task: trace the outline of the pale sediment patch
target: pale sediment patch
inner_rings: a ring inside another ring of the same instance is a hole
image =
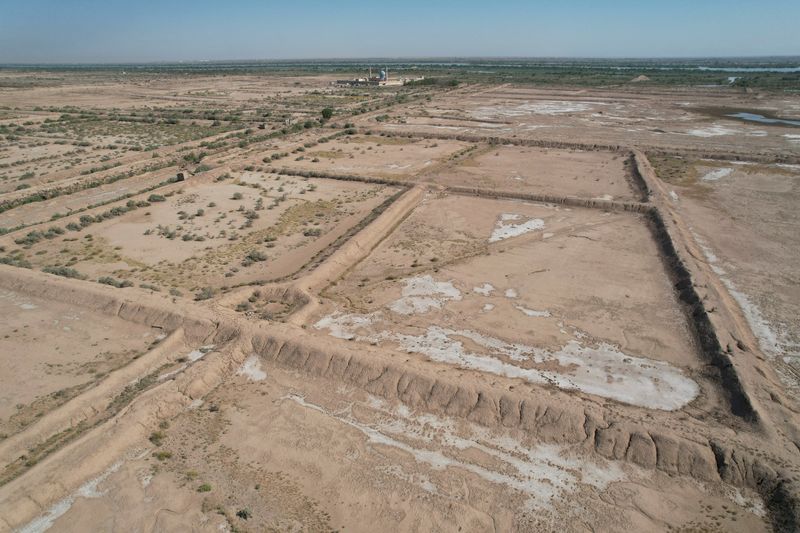
[[[471,113],[473,117],[483,120],[498,117],[518,117],[530,115],[555,115],[569,113],[584,112],[592,110],[597,105],[606,105],[598,102],[566,101],[542,101],[533,103],[526,103],[514,106],[504,105],[488,106],[480,107]]]
[[[719,265],[719,259],[701,236],[694,232],[694,237],[712,269],[716,273],[731,295],[736,301],[740,307],[751,329],[758,340],[760,349],[767,355],[771,357],[778,357],[786,355],[783,345],[779,335],[774,328],[764,317],[759,307],[751,301],[747,295],[741,292],[731,280],[726,276],[727,272]]]
[[[783,137],[787,139],[788,142],[795,143],[800,143],[800,134],[784,134]]]
[[[606,343],[588,347],[578,340],[570,341],[560,349],[553,351],[523,344],[511,343],[470,330],[455,330],[431,325],[420,335],[398,333],[386,330],[377,331],[365,326],[360,331],[347,330],[346,324],[370,324],[363,315],[346,316],[340,313],[324,318],[315,324],[316,329],[329,329],[331,335],[371,343],[386,341],[395,342],[404,352],[421,354],[433,361],[541,384],[550,384],[565,390],[577,390],[590,394],[652,409],[671,410],[680,409],[695,398],[699,392],[699,386],[670,364],[629,355]],[[468,339],[482,348],[485,354],[467,350],[459,338]],[[536,368],[543,365],[547,368]]]
[[[406,284],[402,291],[402,297],[391,304],[388,308],[396,313],[405,315],[425,313],[432,309],[440,309],[444,302],[452,300],[462,300],[461,292],[449,282],[437,282],[430,275],[405,279]]]
[[[187,354],[186,358],[188,361],[181,364],[178,368],[164,373],[158,376],[157,380],[162,381],[170,378],[180,373],[190,366],[190,364],[200,360],[208,353],[214,349],[215,345],[205,345],[207,346],[202,346],[198,349],[192,351]]]
[[[490,303],[486,303],[482,308],[483,313],[484,312],[487,312],[492,311],[495,307],[495,305]]]
[[[121,460],[115,463],[101,474],[93,479],[85,483],[74,492],[53,505],[46,512],[23,527],[17,530],[17,533],[42,533],[52,527],[55,521],[69,511],[78,498],[97,498],[104,495],[105,491],[99,491],[98,486],[121,467],[125,460]]]
[[[8,300],[14,305],[18,307],[23,310],[34,310],[38,308],[38,306],[34,304],[30,303],[26,297],[17,293],[13,291],[3,290],[5,291],[0,291],[0,300]]]
[[[689,130],[687,133],[690,135],[700,137],[710,137],[732,135],[740,133],[740,130],[734,129],[719,125],[714,125],[709,127]]]
[[[670,198],[674,201],[677,202],[679,199],[679,197],[677,193],[673,190],[672,189],[669,193]]]
[[[512,221],[520,220],[523,216],[516,214],[510,214],[506,213],[501,215],[489,239],[490,243],[496,242],[521,235],[533,231],[537,231],[544,228],[544,221],[541,219],[531,219],[521,223],[513,223]]]
[[[379,313],[364,315],[350,314],[336,312],[322,318],[313,325],[317,329],[327,329],[330,335],[334,337],[346,340],[350,340],[356,338],[355,332],[363,328],[368,328],[378,318]]]
[[[282,398],[335,419],[365,435],[370,443],[399,449],[411,455],[416,461],[438,471],[454,468],[469,472],[490,483],[509,487],[527,496],[527,509],[549,510],[553,502],[576,490],[581,483],[602,489],[612,482],[624,479],[625,475],[619,466],[612,463],[600,464],[591,460],[566,457],[566,448],[555,445],[539,445],[532,447],[507,436],[497,436],[487,429],[471,423],[456,423],[449,419],[426,414],[415,415],[406,409],[390,410],[380,398],[371,399],[370,405],[383,413],[379,421],[372,423],[365,423],[344,412],[334,412],[296,395],[287,395]],[[492,467],[486,466],[485,461],[477,462],[471,454],[464,454],[464,450],[476,450],[491,458]],[[430,492],[442,492],[428,476],[423,475],[423,490]],[[409,479],[402,472],[400,478]]]
[[[513,288],[508,288],[504,293],[505,297],[511,299],[519,298],[518,297],[519,295],[517,290]]]
[[[701,177],[701,181],[716,181],[729,175],[733,173],[734,169],[725,167],[727,168],[722,168],[716,169],[707,173]]]
[[[266,379],[267,375],[261,367],[260,360],[257,355],[250,355],[245,361],[236,374],[246,376],[249,381],[261,381]]]
[[[630,356],[605,343],[592,348],[574,340],[555,352],[529,346],[505,343],[498,339],[479,336],[467,331],[455,331],[431,325],[423,335],[393,335],[405,351],[422,354],[435,361],[541,384],[552,384],[562,389],[576,390],[633,405],[662,410],[680,409],[695,398],[699,392],[698,385],[669,364]],[[540,364],[555,361],[564,369],[557,371],[523,367],[503,361],[504,357],[519,360],[524,352],[527,356],[527,360],[535,364]],[[452,337],[469,335],[470,339],[489,349],[490,355],[479,354],[465,350],[463,344]]]
[[[480,294],[484,296],[488,296],[496,289],[489,283],[484,283],[482,286],[473,288],[473,292]]]
[[[201,398],[197,398],[192,401],[187,407],[188,410],[193,410],[198,408],[202,406],[204,402],[205,401]]]
[[[735,504],[758,517],[764,518],[767,514],[763,501],[758,497],[750,497],[746,496],[742,493],[742,489],[728,485],[724,485],[724,490],[727,497]]]
[[[207,345],[205,346],[201,346],[199,349],[191,351],[187,356],[190,362],[195,362],[204,357],[208,353],[214,349],[215,345]]]
[[[527,316],[532,317],[551,317],[550,311],[544,310],[543,311],[530,309],[520,305],[514,307]]]

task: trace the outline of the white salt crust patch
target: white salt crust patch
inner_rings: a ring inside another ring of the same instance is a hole
[[[52,527],[56,520],[69,511],[78,498],[85,498],[90,499],[102,497],[106,492],[98,490],[99,485],[105,481],[109,476],[115,472],[129,459],[137,460],[145,456],[149,452],[147,450],[135,456],[127,457],[116,462],[98,476],[88,481],[82,485],[74,492],[56,503],[52,506],[44,513],[16,531],[19,533],[43,533]]]
[[[251,355],[246,359],[241,368],[237,371],[237,375],[241,375],[246,376],[249,381],[263,381],[268,376],[262,369],[260,359],[255,355]]]
[[[389,308],[396,313],[405,315],[425,313],[432,309],[440,309],[445,301],[462,299],[461,292],[449,282],[437,282],[429,275],[407,279],[406,284],[402,291],[402,297],[391,304]]]
[[[529,317],[551,317],[550,312],[546,310],[542,310],[544,311],[530,309],[520,305],[514,307],[524,314]]]
[[[473,288],[473,292],[480,294],[484,296],[488,296],[496,289],[489,283],[484,283],[482,286]]]
[[[490,243],[498,242],[503,240],[522,235],[526,233],[543,229],[545,225],[543,219],[530,219],[524,222],[516,223],[514,222],[522,219],[522,216],[517,214],[502,214],[497,222],[489,239]]]
[[[484,120],[500,117],[519,117],[533,115],[555,115],[569,113],[584,112],[592,110],[595,106],[604,104],[596,102],[566,101],[540,101],[533,103],[526,103],[518,105],[501,105],[480,107],[472,112],[473,117]]]
[[[412,413],[404,405],[392,410],[383,399],[370,397],[369,405],[381,413],[380,419],[373,423],[364,423],[357,419],[348,411],[333,411],[308,401],[300,396],[291,394],[281,398],[332,418],[362,433],[371,445],[386,446],[401,450],[413,456],[418,463],[426,465],[434,472],[452,468],[469,472],[490,483],[508,487],[527,496],[526,505],[527,510],[550,510],[554,502],[575,491],[581,483],[602,490],[611,483],[627,478],[621,468],[615,463],[601,463],[586,459],[566,456],[567,447],[541,444],[532,447],[508,436],[495,434],[486,428],[470,423],[433,415]],[[445,486],[442,491],[431,479],[432,475],[422,477],[421,489],[431,493],[448,492]],[[463,450],[477,450],[485,457],[490,457],[492,461],[473,461]],[[408,480],[407,474],[400,472],[401,479]]]
[[[710,137],[732,135],[740,133],[740,130],[734,129],[719,125],[714,125],[706,128],[693,129],[686,132],[690,135],[700,137]]]
[[[382,341],[392,342],[406,352],[422,354],[430,360],[541,384],[550,384],[563,389],[580,391],[630,404],[654,409],[673,410],[681,408],[695,398],[699,392],[699,386],[671,364],[629,355],[606,343],[590,346],[583,343],[582,336],[576,332],[575,338],[557,350],[549,350],[523,344],[511,343],[470,330],[454,330],[432,325],[419,334],[406,334],[376,327],[386,323],[382,311],[364,315],[336,312],[323,317],[313,326],[317,329],[325,329],[334,337],[377,344]],[[520,305],[516,307],[529,316],[548,317],[550,312],[532,310]],[[481,347],[480,351],[469,351],[458,338],[466,338]],[[436,282],[432,278],[424,283],[427,287],[436,286]],[[391,310],[397,302],[388,305]]]
[[[730,168],[720,168],[709,172],[702,176],[701,180],[706,182],[713,181],[717,181],[733,173],[734,169]]]
[[[732,281],[727,277],[727,273],[720,265],[720,260],[704,239],[695,233],[694,237],[704,254],[713,271],[718,275],[730,294],[738,303],[751,329],[758,339],[760,349],[767,355],[771,357],[795,358],[800,356],[794,345],[786,339],[786,335],[778,331],[777,327],[766,320],[761,310],[747,295],[740,291]]]

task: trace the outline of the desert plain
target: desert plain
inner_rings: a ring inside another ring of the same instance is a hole
[[[800,524],[800,274],[800,97],[797,93],[715,86],[633,83],[593,87],[476,82],[340,88],[334,74],[2,70],[0,77],[0,531],[796,531]],[[743,111],[783,120],[760,122],[741,117]]]

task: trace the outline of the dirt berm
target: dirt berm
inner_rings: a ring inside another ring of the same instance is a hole
[[[519,395],[433,376],[429,373],[391,363],[377,351],[336,349],[328,341],[323,345],[306,338],[303,342],[291,341],[292,335],[255,334],[252,339],[252,350],[265,360],[335,381],[343,381],[390,400],[398,400],[411,407],[432,413],[467,419],[488,427],[518,427],[543,442],[576,445],[610,459],[629,461],[643,467],[657,469],[669,474],[687,476],[703,481],[720,481],[757,490],[767,503],[776,526],[781,530],[800,525],[800,486],[786,474],[776,470],[750,454],[710,440],[697,441],[625,421],[613,421],[600,409],[571,405],[556,397]]]

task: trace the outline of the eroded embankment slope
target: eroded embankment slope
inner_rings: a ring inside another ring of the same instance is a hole
[[[609,459],[630,461],[640,466],[709,482],[723,482],[758,490],[769,507],[779,528],[792,530],[800,513],[800,488],[789,473],[774,468],[766,462],[725,439],[713,437],[714,430],[709,428],[708,437],[686,437],[667,430],[621,419],[599,408],[575,402],[571,403],[549,393],[522,395],[467,381],[447,377],[440,373],[425,372],[408,365],[400,365],[384,357],[377,351],[364,348],[356,350],[331,345],[330,341],[307,338],[300,340],[289,332],[255,334],[252,338],[252,351],[265,361],[328,379],[357,386],[372,394],[391,400],[397,400],[415,409],[440,415],[466,419],[488,427],[510,427],[522,429],[542,442],[574,445]]]
[[[467,419],[489,427],[518,427],[541,441],[573,445],[611,459],[624,460],[675,475],[683,475],[710,482],[722,481],[754,488],[764,496],[774,515],[792,525],[797,513],[796,487],[783,473],[721,439],[689,438],[613,417],[601,409],[576,402],[568,402],[543,390],[541,394],[523,395],[395,364],[374,350],[355,350],[332,346],[329,340],[307,335],[298,327],[226,324],[183,318],[174,311],[139,300],[136,304],[122,305],[115,293],[87,283],[46,279],[36,294],[70,298],[98,308],[106,308],[153,323],[180,325],[191,322],[188,329],[206,332],[200,339],[231,340],[239,334],[237,345],[204,360],[141,395],[113,419],[51,455],[26,474],[0,488],[2,514],[11,528],[24,523],[58,498],[102,470],[155,429],[159,420],[175,416],[231,375],[248,355],[255,353],[265,361],[339,382],[349,383],[381,397],[395,399],[422,411]],[[27,283],[40,284],[43,274],[14,270]],[[186,312],[202,316],[206,311],[187,304]]]

